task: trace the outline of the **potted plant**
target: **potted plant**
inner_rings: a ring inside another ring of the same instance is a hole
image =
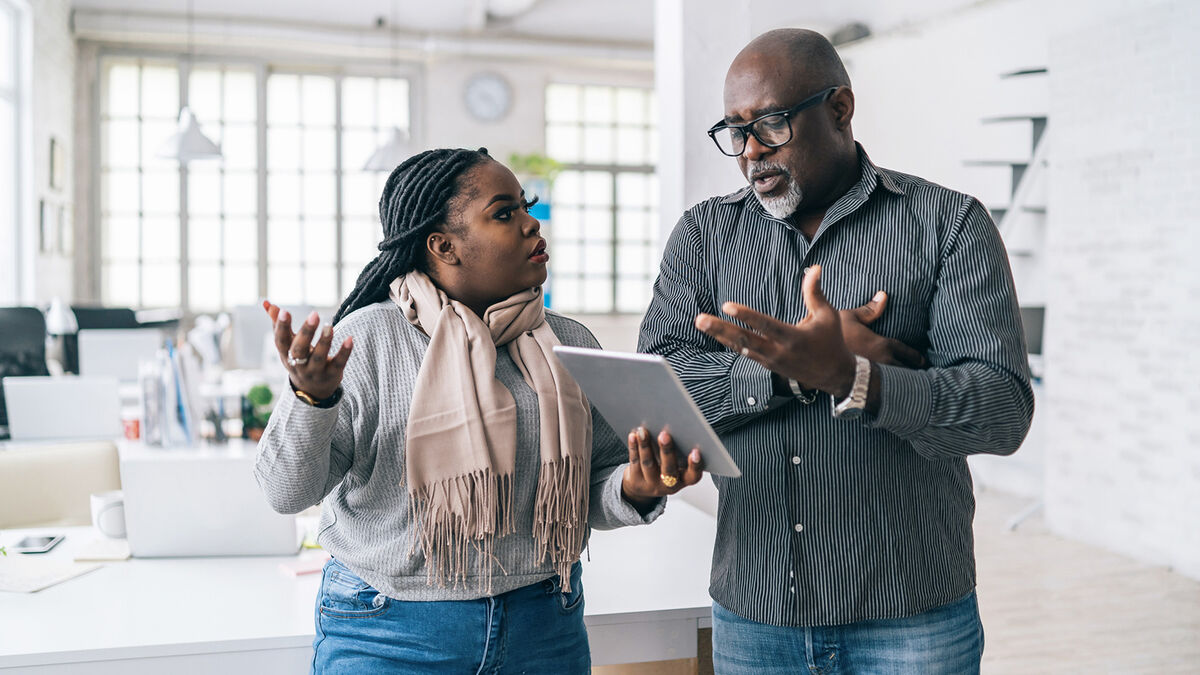
[[[274,397],[269,387],[264,384],[257,384],[250,388],[248,392],[242,397],[242,409],[243,437],[256,441],[260,439],[270,417]]]

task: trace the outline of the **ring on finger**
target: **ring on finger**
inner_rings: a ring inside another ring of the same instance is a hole
[[[678,481],[678,479],[676,476],[665,474],[660,474],[660,479],[664,486],[668,488],[674,488]]]
[[[287,356],[287,364],[290,366],[297,366],[306,364],[308,361],[308,357],[296,358],[289,349]]]
[[[748,355],[750,351],[748,347],[743,346],[740,350],[740,354],[744,357],[748,356]]]

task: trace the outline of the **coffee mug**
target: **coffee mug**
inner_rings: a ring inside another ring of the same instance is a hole
[[[116,490],[90,495],[92,523],[100,533],[109,538],[124,538],[126,534],[125,512],[122,490]]]

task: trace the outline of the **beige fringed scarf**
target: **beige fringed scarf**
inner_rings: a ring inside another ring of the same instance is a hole
[[[534,512],[533,536],[543,557],[548,555],[568,592],[571,566],[578,560],[587,524],[592,431],[590,407],[580,388],[551,352],[559,342],[546,321],[541,288],[520,292],[488,308],[482,319],[462,303],[447,297],[424,273],[414,271],[392,282],[390,295],[411,323],[430,336],[430,343],[418,373],[407,426],[406,467],[408,489],[416,516],[420,549],[428,562],[430,583],[464,582],[470,549],[478,551],[476,573],[486,579],[486,592],[491,593],[494,539],[512,532],[512,490],[516,448],[516,404],[510,392],[495,376],[496,349],[504,345],[539,399],[541,463]]]

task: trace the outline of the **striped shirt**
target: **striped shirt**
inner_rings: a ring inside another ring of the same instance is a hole
[[[704,201],[685,212],[668,241],[650,306],[641,328],[639,351],[665,355],[740,467],[741,479],[714,477],[720,494],[710,593],[717,603],[747,619],[780,626],[838,625],[864,620],[911,616],[960,598],[975,587],[972,523],[974,502],[966,456],[974,453],[1011,454],[1028,431],[1033,408],[1026,353],[1014,287],[1003,243],[985,208],[976,199],[913,176],[877,168],[859,146],[861,179],[829,208],[811,242],[790,225],[767,214],[749,189]],[[822,393],[813,404],[774,395],[770,371],[695,329],[692,320],[701,311],[731,320],[719,310],[724,301],[735,301],[792,323],[806,315],[800,288],[803,268],[822,265],[822,290],[836,309],[862,306],[881,288],[890,295],[884,315],[870,327],[876,333],[901,340],[925,354],[930,365],[922,371],[879,364],[881,403],[878,413],[852,420],[832,418],[830,397]]]

